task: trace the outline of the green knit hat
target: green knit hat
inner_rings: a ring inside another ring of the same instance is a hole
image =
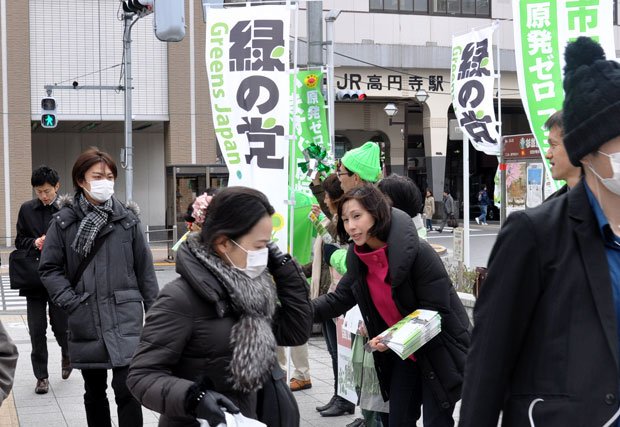
[[[351,172],[358,174],[362,180],[375,183],[380,177],[381,172],[380,159],[380,149],[377,143],[369,141],[360,147],[349,151],[345,153],[341,160],[342,164]]]

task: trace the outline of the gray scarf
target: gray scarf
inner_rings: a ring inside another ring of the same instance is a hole
[[[257,278],[251,279],[241,271],[227,264],[223,260],[203,246],[198,236],[193,235],[188,238],[187,244],[193,254],[218,280],[229,294],[233,310],[239,317],[238,321],[233,325],[230,338],[230,344],[233,350],[232,358],[229,367],[234,389],[246,393],[256,391],[261,388],[265,380],[276,362],[276,342],[272,328],[272,320],[275,312],[277,296],[275,285],[267,270]]]
[[[103,205],[94,205],[87,200],[82,192],[78,197],[79,207],[86,217],[81,220],[77,234],[71,246],[73,250],[84,257],[90,253],[95,239],[101,229],[108,221],[109,217],[113,212],[113,203],[112,199],[108,199]]]

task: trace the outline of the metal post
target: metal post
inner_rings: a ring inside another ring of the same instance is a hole
[[[124,55],[124,61],[123,65],[124,69],[125,106],[125,159],[124,163],[126,172],[126,201],[133,200],[133,155],[132,132],[132,87],[131,64],[131,30],[133,23],[133,14],[124,13],[124,33],[123,37]]]
[[[327,84],[328,88],[327,92],[328,100],[328,119],[330,139],[330,144],[332,152],[332,157],[335,158],[335,104],[334,100],[335,96],[334,83],[334,24],[341,11],[339,10],[331,10],[325,18],[326,26],[327,65],[328,75]]]
[[[498,109],[498,115],[499,127],[498,132],[500,140],[499,142],[500,154],[500,228],[504,224],[506,217],[506,172],[504,154],[504,148],[502,132],[502,118],[501,95],[501,74],[500,51],[500,42],[501,32],[498,31],[497,46],[497,87]],[[497,19],[495,22],[498,29],[501,22]]]
[[[409,103],[405,101],[404,105],[403,136],[403,150],[404,148],[403,156],[404,158],[403,163],[404,167],[403,172],[403,176],[408,177],[409,175],[408,151],[408,131],[409,133],[408,124],[408,111]]]
[[[307,16],[308,38],[308,67],[319,67],[323,65],[322,19],[322,15],[323,1],[311,1],[307,3]]]
[[[470,268],[470,219],[469,206],[470,208],[469,195],[470,191],[469,187],[470,183],[469,178],[469,140],[467,134],[463,131],[463,196],[464,218],[463,247],[463,261],[466,268]]]

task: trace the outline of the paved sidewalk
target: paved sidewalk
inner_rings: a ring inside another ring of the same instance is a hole
[[[82,427],[87,425],[82,397],[83,393],[83,381],[79,370],[74,370],[69,380],[62,380],[60,375],[61,365],[60,349],[53,338],[52,330],[48,327],[48,346],[49,356],[48,367],[50,375],[50,390],[48,394],[38,395],[34,393],[35,380],[33,375],[29,356],[31,348],[27,328],[26,315],[1,315],[0,319],[17,345],[20,353],[12,395],[0,406],[0,427],[71,426]],[[315,410],[315,406],[323,404],[331,398],[333,388],[332,379],[331,361],[322,337],[311,337],[309,351],[313,385],[311,389],[295,392],[301,412],[301,426],[344,426],[356,417],[347,416],[325,419]],[[158,414],[143,407],[144,426],[157,426]],[[114,400],[109,378],[109,397],[112,417],[114,425],[118,425]]]
[[[0,408],[0,427],[71,426],[80,427],[87,426],[83,402],[83,381],[79,371],[75,369],[68,380],[61,380],[61,354],[50,327],[47,332],[49,357],[48,368],[50,375],[50,390],[48,394],[38,395],[33,392],[36,381],[32,372],[30,357],[31,346],[27,326],[25,310],[0,311],[0,319],[17,345],[20,352],[13,391]],[[358,407],[354,415],[329,418],[324,418],[315,410],[316,406],[324,404],[331,398],[333,391],[333,376],[330,357],[322,336],[313,336],[309,341],[310,372],[312,377],[312,388],[294,393],[300,409],[302,427],[343,427],[361,415]],[[161,263],[155,267],[160,287],[177,277],[173,265]],[[144,426],[156,426],[160,415],[143,407]],[[114,401],[110,375],[108,379],[108,395],[113,423],[117,425],[116,405]],[[454,413],[458,415],[458,405]]]

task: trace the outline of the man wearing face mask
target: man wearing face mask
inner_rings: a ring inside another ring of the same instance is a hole
[[[564,144],[572,165],[583,167],[584,178],[565,195],[548,201],[536,208],[510,215],[500,233],[489,260],[488,274],[475,308],[473,337],[467,361],[459,426],[495,427],[501,410],[503,425],[560,426],[588,426],[619,425],[617,420],[607,424],[618,412],[620,387],[618,360],[620,337],[620,119],[620,63],[606,60],[602,48],[590,38],[581,37],[566,47],[564,118]]]
[[[69,351],[72,366],[81,370],[85,386],[84,401],[88,426],[111,426],[110,406],[106,394],[108,370],[112,370],[112,385],[117,406],[119,426],[142,426],[142,406],[133,398],[126,385],[129,363],[139,341],[144,314],[154,302],[159,290],[155,275],[151,254],[141,228],[136,205],[129,202],[126,206],[113,196],[117,169],[111,156],[92,147],[80,155],[73,166],[72,177],[76,192],[74,198],[63,201],[61,210],[54,214],[46,238],[39,267],[41,278],[54,304],[68,313]]]
[[[539,207],[510,215],[500,233],[489,260],[488,275],[475,307],[473,336],[467,361],[459,426],[495,427],[501,410],[503,425],[560,426],[589,426],[618,425],[618,421],[608,424],[618,414],[620,386],[618,366],[620,339],[620,119],[620,63],[607,60],[601,47],[590,38],[581,37],[567,47],[565,55],[564,145],[571,163],[584,169],[584,178],[565,195],[548,201]]]

